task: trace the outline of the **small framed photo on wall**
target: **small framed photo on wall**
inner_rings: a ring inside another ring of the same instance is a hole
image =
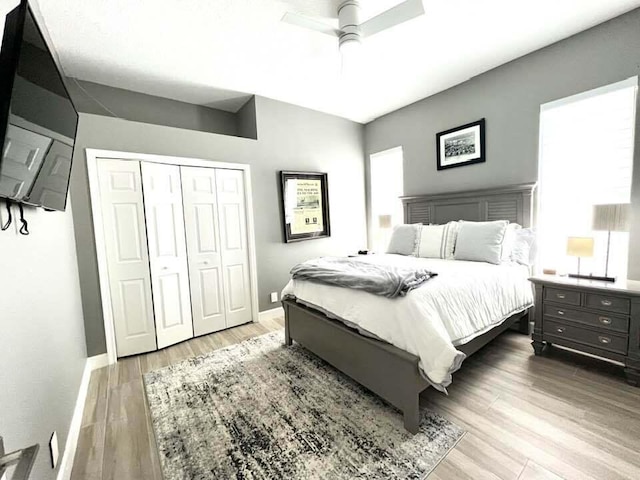
[[[326,173],[281,171],[282,212],[284,224],[284,239],[285,243],[326,237],[330,236],[329,202],[328,195],[328,182]]]
[[[481,120],[438,133],[436,136],[437,158],[437,170],[441,170],[479,163],[485,162],[485,118]]]

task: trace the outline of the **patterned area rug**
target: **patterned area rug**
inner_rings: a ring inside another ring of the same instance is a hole
[[[186,479],[362,479],[395,478],[420,479],[426,476],[463,434],[462,429],[435,413],[423,410],[420,431],[416,436],[403,430],[402,416],[374,395],[300,346],[284,347],[284,331],[277,331],[145,375],[145,384],[165,480]]]

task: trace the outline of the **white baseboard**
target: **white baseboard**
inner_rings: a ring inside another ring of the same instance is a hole
[[[87,358],[87,364],[91,366],[91,371],[96,370],[104,367],[109,365],[109,361],[108,354],[106,353],[104,354],[98,355]]]
[[[280,317],[284,317],[284,311],[283,307],[280,306],[272,309],[260,312],[259,313],[259,321],[270,320]]]
[[[84,408],[87,396],[91,373],[95,370],[108,365],[108,354],[103,354],[87,358],[85,365],[72,418],[63,454],[58,471],[57,480],[69,480],[71,476],[73,464],[80,432]]]

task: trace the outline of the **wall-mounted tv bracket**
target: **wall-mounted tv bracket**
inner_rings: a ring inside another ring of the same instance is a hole
[[[29,477],[37,455],[39,448],[38,444],[33,445],[24,449],[21,449],[11,453],[5,454],[3,440],[0,436],[0,478],[12,467],[16,465],[10,480],[27,480]]]
[[[30,233],[28,229],[28,223],[24,217],[24,211],[22,203],[18,203],[18,207],[19,209],[21,226],[18,232],[23,235],[29,235]],[[7,230],[10,226],[13,220],[11,209],[11,202],[9,199],[5,199],[5,203],[8,216],[7,220],[5,224],[0,226],[0,229],[3,231]]]

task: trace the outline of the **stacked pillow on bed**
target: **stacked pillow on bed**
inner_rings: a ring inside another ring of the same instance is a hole
[[[394,228],[387,252],[391,253],[421,257],[485,262],[495,264],[509,263],[511,262],[531,266],[535,257],[535,234],[533,230],[505,220],[482,222],[461,221],[449,222],[443,225],[424,225],[420,224],[400,225]]]

